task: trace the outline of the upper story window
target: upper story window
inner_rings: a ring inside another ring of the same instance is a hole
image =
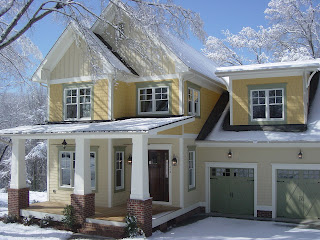
[[[139,96],[138,110],[139,114],[164,114],[169,113],[169,87],[157,87],[139,88],[138,91]]]
[[[252,90],[250,91],[251,99],[251,116],[252,120],[262,120],[271,121],[284,120],[284,88],[278,88],[276,89],[270,89]]]
[[[91,118],[91,98],[92,91],[91,87],[82,87],[78,88],[75,88],[65,89],[65,102],[64,100],[65,106],[65,120],[90,120]]]
[[[200,91],[192,88],[188,88],[188,113],[189,115],[193,115],[200,116]]]

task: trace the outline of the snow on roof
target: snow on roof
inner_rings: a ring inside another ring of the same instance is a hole
[[[320,142],[320,108],[317,106],[320,101],[320,85],[319,83],[313,103],[310,110],[307,126],[307,131],[303,132],[284,132],[262,131],[241,131],[237,132],[233,131],[224,131],[222,127],[223,122],[226,115],[229,109],[229,104],[226,108],[219,121],[215,127],[205,140],[205,141],[222,142]]]
[[[176,37],[169,32],[162,29],[162,33],[160,39],[181,61],[191,69],[212,79],[221,84],[225,86],[227,85],[221,78],[217,77],[215,73],[217,66],[214,62],[190,46],[182,40]]]
[[[216,69],[216,73],[219,77],[220,76],[227,73],[241,72],[248,71],[256,71],[269,70],[295,68],[309,68],[316,69],[320,67],[320,59],[315,59],[311,60],[298,61],[290,62],[280,62],[274,63],[258,64],[244,65],[225,67],[219,67]]]
[[[72,133],[82,133],[105,132],[147,132],[151,130],[172,124],[180,122],[182,125],[184,120],[192,119],[194,116],[183,116],[179,117],[157,118],[134,118],[123,120],[111,121],[107,122],[89,123],[72,123],[39,125],[27,126],[21,126],[14,128],[0,130],[0,136],[16,135],[31,134],[49,134]]]

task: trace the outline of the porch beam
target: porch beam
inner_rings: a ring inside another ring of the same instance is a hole
[[[132,163],[131,186],[131,190],[130,199],[145,200],[150,198],[149,188],[149,184],[148,161],[148,140],[147,136],[143,135],[139,135],[132,138],[132,144],[133,142],[132,151]]]
[[[26,174],[25,153],[25,139],[12,139],[12,150],[11,171],[11,177],[10,188],[13,189],[19,189],[26,188]]]
[[[80,195],[84,195],[89,194],[92,192],[91,187],[90,156],[90,139],[81,138],[77,138],[75,139],[76,145],[76,154],[75,174],[74,179],[74,194]]]

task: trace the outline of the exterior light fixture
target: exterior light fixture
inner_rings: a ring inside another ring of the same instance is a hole
[[[303,154],[301,150],[301,148],[298,154],[298,158],[301,159],[303,158]]]
[[[67,144],[66,140],[64,139],[62,143],[63,147],[63,149],[65,149]]]
[[[232,158],[232,153],[231,148],[228,153],[228,158]]]
[[[177,166],[177,163],[178,161],[175,155],[173,155],[172,164],[173,166]]]
[[[127,162],[130,166],[132,163],[132,155],[130,154],[127,160]]]

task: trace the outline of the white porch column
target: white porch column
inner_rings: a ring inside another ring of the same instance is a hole
[[[84,195],[89,194],[92,192],[91,187],[91,181],[90,160],[90,139],[78,138],[75,139],[76,145],[76,161],[75,166],[74,187],[74,194],[80,195]]]
[[[13,138],[12,141],[12,150],[11,171],[11,177],[10,188],[13,189],[19,189],[26,188],[26,174],[25,153],[25,139],[19,139]]]
[[[145,200],[150,198],[149,189],[149,184],[148,161],[148,140],[147,136],[143,135],[133,136],[132,141],[133,144],[132,149],[132,162],[131,185],[131,190],[130,199]]]

